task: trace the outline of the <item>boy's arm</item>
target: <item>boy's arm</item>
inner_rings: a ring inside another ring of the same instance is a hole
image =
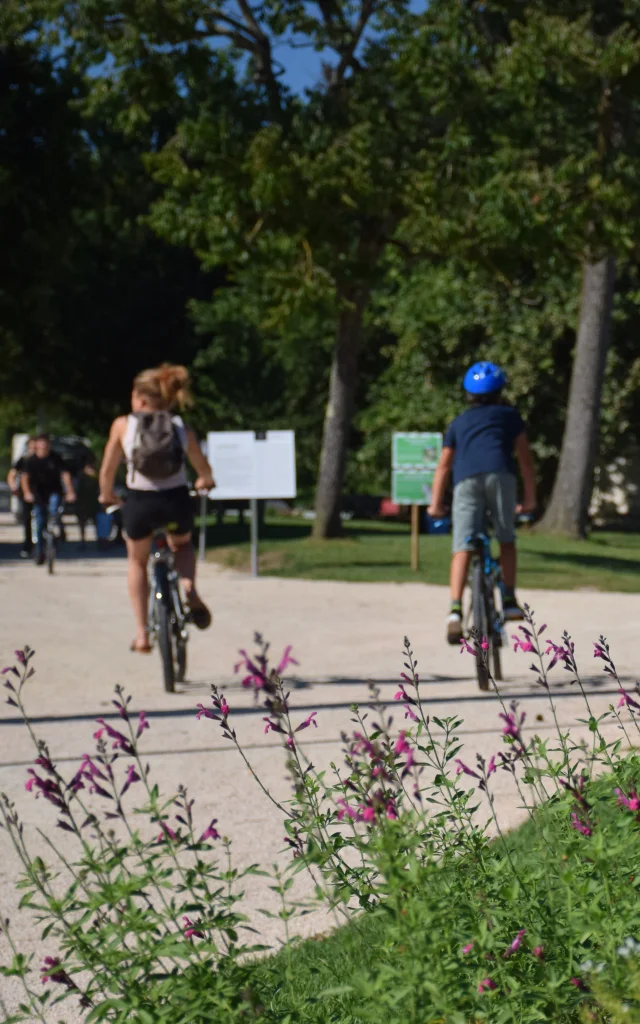
[[[442,518],[446,513],[444,505],[444,498],[449,478],[453,465],[455,454],[455,449],[448,447],[443,447],[440,459],[434,477],[431,503],[428,508],[428,513],[434,518]]]
[[[523,480],[524,492],[522,504],[517,507],[517,512],[531,513],[535,511],[537,505],[535,469],[527,435],[523,431],[515,441],[515,451]]]

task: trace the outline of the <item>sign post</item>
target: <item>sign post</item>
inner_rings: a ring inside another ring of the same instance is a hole
[[[274,430],[263,432],[246,431],[232,432],[210,432],[207,439],[209,460],[212,467],[216,484],[208,496],[213,500],[249,500],[251,517],[251,576],[258,576],[258,499],[283,499],[296,497],[295,446],[295,432],[288,430]]]
[[[433,480],[442,449],[443,434],[430,432],[406,432],[392,434],[392,499],[397,505],[411,505],[411,571],[419,571],[419,545],[420,507],[430,504]]]

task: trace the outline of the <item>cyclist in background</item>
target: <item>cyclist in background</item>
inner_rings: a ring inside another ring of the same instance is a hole
[[[486,512],[490,512],[495,534],[500,544],[500,559],[504,584],[503,611],[505,620],[520,620],[524,617],[515,595],[516,573],[515,512],[534,512],[536,505],[536,488],[535,471],[523,420],[517,410],[502,402],[502,390],[506,382],[505,373],[491,362],[477,362],[466,372],[463,384],[470,407],[453,421],[445,433],[441,458],[435,474],[429,515],[440,519],[445,513],[443,502],[449,477],[453,473],[453,554],[450,573],[451,607],[447,622],[447,639],[450,644],[458,645],[462,637],[462,600],[473,548],[467,541],[471,535],[485,532]],[[516,506],[516,458],[522,475],[524,492],[522,505]]]
[[[24,537],[20,552],[20,558],[30,558],[32,551],[32,530],[31,519],[32,505],[25,500],[21,479],[27,459],[35,453],[36,438],[32,436],[27,439],[26,449],[22,456],[12,465],[7,477],[7,482],[13,495],[17,497],[20,503],[20,514],[24,531]]]
[[[76,498],[70,473],[65,469],[63,461],[58,454],[52,451],[49,435],[41,434],[35,440],[35,452],[25,460],[22,478],[22,487],[25,501],[32,504],[36,525],[37,565],[43,565],[45,560],[44,543],[44,531],[49,517],[55,518],[59,531],[62,530],[61,518],[63,490],[67,503],[74,503]]]
[[[197,475],[195,490],[210,490],[214,485],[212,472],[194,434],[173,411],[190,403],[188,372],[183,366],[165,365],[139,373],[133,383],[130,414],[114,419],[100,470],[100,502],[106,506],[118,503],[113,491],[116,472],[121,461],[126,460],[128,495],[122,513],[127,546],[129,594],[136,622],[136,636],[131,645],[132,652],[147,653],[151,650],[147,633],[148,587],[147,570],[154,530],[165,528],[193,623],[204,630],[211,624],[211,614],[197,593],[195,585],[196,566],[195,553],[192,543],[193,513],[186,473],[186,457],[190,461]]]

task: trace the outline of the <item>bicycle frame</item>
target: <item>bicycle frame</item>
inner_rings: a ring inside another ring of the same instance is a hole
[[[188,636],[186,616],[180,595],[178,575],[175,569],[172,552],[161,533],[156,536],[151,556],[148,620],[149,634],[155,636],[157,629],[157,619],[154,613],[156,602],[162,602],[172,611],[175,616],[181,638],[186,643]]]
[[[496,585],[503,597],[504,589],[500,564],[493,554],[491,548],[491,537],[484,533],[468,538],[468,542],[475,544],[475,551],[472,560],[477,559],[481,561],[484,575],[491,593],[495,592]],[[494,621],[491,625],[493,634],[498,640],[498,645],[501,646],[504,632],[504,623],[502,612],[498,610],[495,600],[493,601]]]

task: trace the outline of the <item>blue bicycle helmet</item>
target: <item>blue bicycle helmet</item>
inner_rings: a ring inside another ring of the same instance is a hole
[[[495,364],[485,361],[481,361],[470,367],[464,376],[463,387],[469,394],[482,395],[494,393],[500,390],[506,384],[506,376],[503,370]]]

